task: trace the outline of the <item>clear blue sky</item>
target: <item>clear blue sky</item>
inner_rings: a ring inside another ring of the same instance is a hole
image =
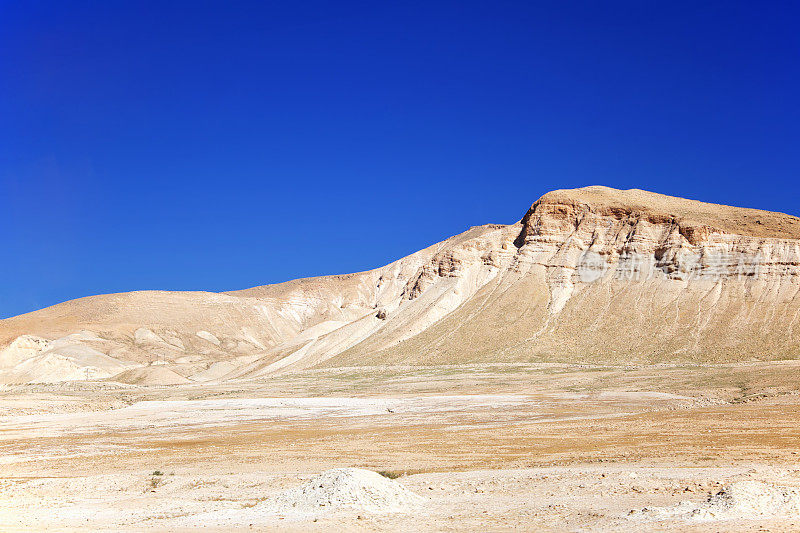
[[[81,296],[139,289],[230,290],[306,276],[363,270],[379,266],[477,224],[515,222],[542,193],[552,189],[596,184],[644,189],[691,198],[800,214],[800,9],[797,2],[497,2],[396,2],[0,1],[0,318]]]

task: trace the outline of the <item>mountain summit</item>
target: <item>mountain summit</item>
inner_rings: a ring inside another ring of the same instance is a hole
[[[638,362],[731,361],[800,356],[800,219],[784,214],[704,203],[637,190],[588,187],[550,192],[539,198],[517,224],[478,226],[383,267],[368,272],[303,279],[226,293],[146,291],[87,297],[0,321],[0,383],[101,379],[160,384],[264,377],[274,373],[318,366],[558,361],[619,363]]]

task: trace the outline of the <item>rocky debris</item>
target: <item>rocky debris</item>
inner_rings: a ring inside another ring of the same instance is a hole
[[[322,473],[313,477],[300,487],[289,490],[262,504],[272,510],[277,511],[310,514],[347,509],[376,513],[406,512],[426,502],[423,498],[405,488],[402,484],[369,470],[354,468],[337,468]]]
[[[800,518],[800,489],[774,486],[760,481],[747,480],[732,483],[723,490],[709,496],[706,501],[701,503],[685,501],[673,507],[663,508],[646,508],[634,513],[630,516],[657,520],[678,518],[701,521],[782,518]]]

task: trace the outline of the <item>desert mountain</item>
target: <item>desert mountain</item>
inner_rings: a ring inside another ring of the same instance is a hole
[[[800,357],[800,219],[784,214],[710,204],[642,191],[589,187],[551,192],[538,199],[517,224],[479,226],[378,269],[360,273],[303,279],[226,293],[145,291],[87,297],[0,321],[0,383],[48,382],[81,379],[112,379],[141,385],[256,378],[276,373],[318,366],[553,361],[626,363],[631,362],[730,361]]]

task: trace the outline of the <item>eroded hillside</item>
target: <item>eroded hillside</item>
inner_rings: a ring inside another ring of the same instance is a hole
[[[479,226],[378,269],[356,274],[311,278],[227,293],[148,291],[89,297],[0,321],[0,383],[95,379],[161,384],[263,377],[278,372],[312,367],[392,363],[425,364],[501,361],[642,362],[701,360],[707,361],[791,358],[800,355],[798,320],[800,313],[800,219],[788,215],[702,203],[640,191],[592,187],[546,193],[517,224]]]

